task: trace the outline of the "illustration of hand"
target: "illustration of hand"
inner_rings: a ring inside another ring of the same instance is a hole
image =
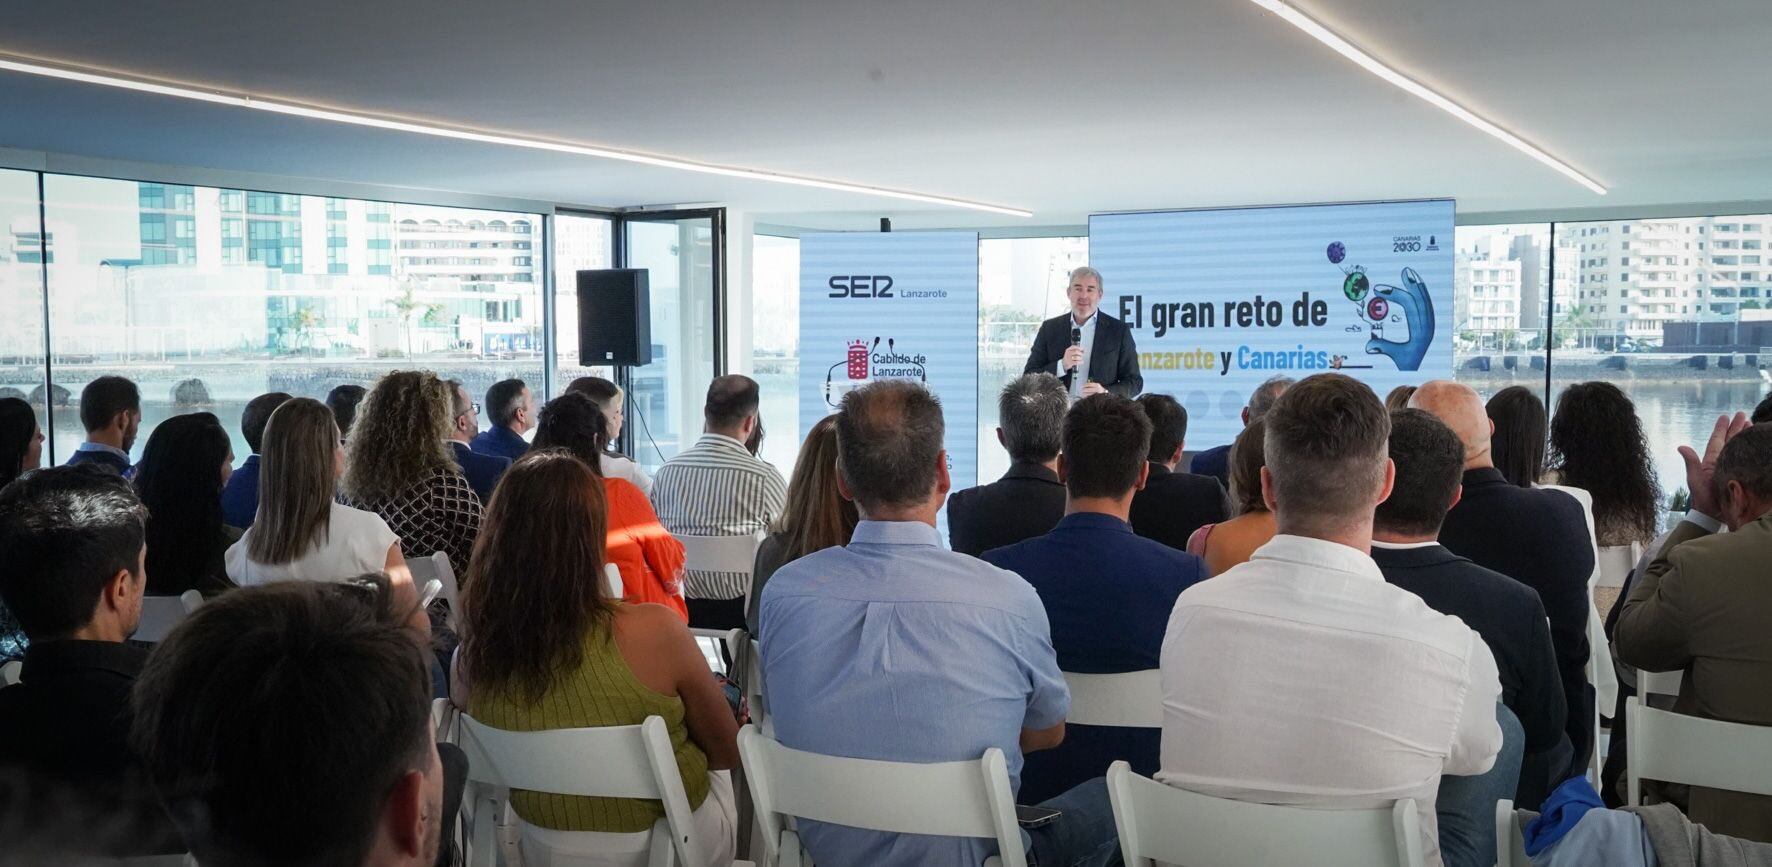
[[[1404,268],[1401,273],[1402,286],[1379,285],[1373,286],[1373,297],[1368,303],[1375,306],[1380,302],[1400,312],[1408,325],[1408,340],[1394,341],[1375,335],[1367,341],[1366,354],[1388,355],[1400,371],[1417,371],[1434,337],[1434,313],[1427,287],[1413,268]],[[1373,318],[1381,324],[1385,317],[1381,314]]]

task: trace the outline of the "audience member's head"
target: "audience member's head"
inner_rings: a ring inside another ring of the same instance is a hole
[[[1493,426],[1491,438],[1491,457],[1494,466],[1510,484],[1527,489],[1538,483],[1544,474],[1548,432],[1548,420],[1544,403],[1532,389],[1516,385],[1499,390],[1486,404],[1485,411]]]
[[[1295,383],[1293,379],[1282,376],[1275,376],[1265,381],[1255,389],[1241,415],[1245,425],[1262,418],[1270,410],[1274,403],[1283,392]]]
[[[461,381],[456,379],[449,379],[445,381],[451,396],[451,413],[450,438],[463,443],[469,443],[479,431],[479,408],[472,400]]]
[[[1008,383],[1000,393],[998,439],[1015,463],[1047,464],[1055,460],[1061,448],[1064,417],[1069,408],[1069,399],[1064,385],[1057,377],[1047,373],[1024,374]]]
[[[1718,457],[1713,482],[1716,498],[1724,514],[1719,516],[1731,530],[1737,530],[1772,511],[1772,424],[1755,424],[1730,439]]]
[[[1287,388],[1266,415],[1264,495],[1274,513],[1278,532],[1333,540],[1358,538],[1369,542],[1373,509],[1391,490],[1392,471],[1388,456],[1389,416],[1375,393],[1364,384],[1343,374],[1328,373],[1311,376]]]
[[[1772,392],[1769,392],[1756,406],[1751,413],[1750,420],[1753,424],[1758,424],[1772,420]]]
[[[1266,465],[1265,452],[1265,422],[1258,418],[1243,429],[1235,439],[1227,455],[1228,491],[1234,516],[1269,511],[1262,489],[1262,471]]]
[[[0,598],[32,643],[71,638],[120,642],[132,634],[138,624],[145,585],[145,524],[148,514],[125,479],[87,464],[29,471],[0,491],[0,551],[5,551],[5,567],[0,569]]]
[[[722,434],[743,442],[749,438],[753,426],[758,423],[760,396],[758,384],[749,377],[737,374],[730,374],[715,378],[709,386],[704,407],[705,431]]]
[[[241,432],[252,455],[261,453],[265,429],[272,415],[279,406],[293,398],[290,394],[282,392],[273,392],[260,395],[249,401],[242,412],[241,423]]]
[[[539,701],[558,674],[579,667],[587,633],[607,620],[614,608],[601,579],[607,518],[603,487],[590,468],[565,449],[534,448],[506,472],[477,539],[467,579],[461,649],[462,663],[472,674],[474,691],[517,696],[530,703]]]
[[[88,383],[82,391],[80,406],[80,417],[89,440],[112,445],[126,452],[131,450],[137,436],[141,419],[141,404],[139,390],[134,382],[121,376],[101,376]]]
[[[598,476],[603,475],[600,456],[608,441],[606,418],[594,402],[580,393],[569,391],[548,402],[539,413],[537,430],[531,448],[542,449],[564,449],[580,459]]]
[[[1488,416],[1480,396],[1469,386],[1448,380],[1434,380],[1423,384],[1410,399],[1408,408],[1422,409],[1437,417],[1458,435],[1465,448],[1465,470],[1493,467],[1492,438],[1495,426]]]
[[[838,485],[836,417],[828,414],[814,424],[802,445],[788,485],[785,507],[774,529],[787,534],[787,553],[790,559],[796,559],[826,548],[845,545],[850,541],[859,516],[854,503],[842,496]]]
[[[614,382],[603,378],[592,376],[583,376],[573,380],[566,389],[567,392],[578,393],[590,398],[603,412],[608,423],[609,439],[613,441],[619,438],[624,424],[624,393]]]
[[[294,561],[325,540],[338,479],[344,468],[344,452],[333,414],[324,404],[308,398],[293,398],[276,409],[266,429],[259,484],[257,517],[244,539],[250,561],[271,565]]]
[[[1152,424],[1136,401],[1110,393],[1102,393],[1083,398],[1073,406],[1063,419],[1063,449],[1060,459],[1060,470],[1071,505],[1085,500],[1117,502],[1121,507],[1129,508],[1132,495],[1143,486],[1149,470],[1147,460]]]
[[[341,583],[283,582],[232,591],[204,605],[169,635],[150,658],[133,692],[132,744],[195,857],[206,866],[325,865],[336,867],[433,864],[441,836],[442,774],[430,724],[431,681],[428,660],[384,578],[372,575]]]
[[[0,489],[23,472],[40,467],[44,437],[30,404],[19,397],[0,398]]]
[[[341,432],[341,438],[349,435],[355,419],[358,407],[367,393],[367,388],[356,384],[343,384],[331,389],[324,402],[334,414],[335,423]]]
[[[507,379],[494,383],[485,394],[485,409],[493,426],[506,428],[517,434],[525,433],[533,427],[535,422],[535,409],[532,393],[524,381],[520,379]]]
[[[1387,410],[1393,411],[1406,408],[1410,399],[1417,390],[1417,386],[1411,385],[1399,385],[1392,389],[1385,398],[1385,405]]]
[[[458,473],[453,452],[446,442],[450,437],[453,398],[449,386],[430,371],[394,371],[380,378],[361,404],[347,448],[346,471],[340,482],[343,492],[357,502],[375,502],[400,495],[415,486],[426,484],[440,472]]]
[[[759,414],[755,425],[744,443],[746,449],[751,455],[757,456],[765,440],[765,431],[763,423]]]
[[[213,402],[207,385],[200,378],[187,378],[176,383],[171,390],[171,401],[175,414],[181,414],[197,409],[211,406]]]
[[[855,502],[864,520],[918,520],[926,513],[931,520],[951,487],[943,444],[945,429],[940,403],[936,396],[918,383],[902,380],[887,380],[870,383],[844,395],[837,417],[840,482],[845,496]]]
[[[225,546],[221,497],[234,457],[227,433],[213,413],[203,412],[175,416],[159,424],[150,434],[132,483],[149,514],[147,525],[147,548],[148,592],[155,594],[175,594],[189,588],[196,579],[218,572]]]
[[[1179,464],[1184,449],[1188,420],[1187,412],[1180,402],[1170,395],[1158,393],[1145,393],[1135,399],[1151,423],[1152,430],[1148,448],[1148,461],[1163,464],[1172,470]]]
[[[1603,545],[1626,544],[1630,541],[1649,542],[1658,532],[1663,498],[1646,436],[1632,400],[1610,382],[1592,381],[1569,385],[1559,397],[1549,431],[1550,463],[1559,483],[1587,490],[1592,496],[1596,530]]]
[[[1389,497],[1377,506],[1374,517],[1374,533],[1394,537],[1393,541],[1424,541],[1436,538],[1446,515],[1462,495],[1463,445],[1455,434],[1439,419],[1421,410],[1406,408],[1392,411],[1389,453],[1395,468],[1395,482]]]

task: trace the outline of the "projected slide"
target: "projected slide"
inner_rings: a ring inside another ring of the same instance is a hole
[[[1273,376],[1301,377],[1334,369],[1368,382],[1381,396],[1395,386],[1451,376],[1454,203],[1450,199],[1383,203],[1097,215],[1090,220],[1090,263],[1104,274],[1103,311],[1128,323],[1136,340],[1146,391],[1173,394],[1190,412],[1187,448],[1192,451],[1229,443],[1241,429],[1240,412],[1254,386]]]

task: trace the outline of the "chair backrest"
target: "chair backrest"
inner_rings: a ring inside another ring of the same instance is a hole
[[[134,640],[153,643],[161,641],[189,614],[202,605],[202,595],[193,588],[178,596],[143,596],[141,615],[135,635],[131,636]]]
[[[1071,706],[1065,721],[1074,724],[1142,728],[1161,728],[1163,721],[1161,678],[1159,669],[1151,669],[1126,673],[1100,674],[1063,672],[1071,697]]]
[[[19,682],[19,677],[22,666],[22,662],[18,660],[10,660],[0,665],[0,688],[13,685]]]
[[[450,611],[448,622],[451,628],[457,628],[460,607],[458,581],[446,552],[438,551],[430,555],[416,558],[407,562],[415,587],[423,588],[432,579],[440,581],[442,585],[441,597],[448,602]]]
[[[1025,867],[1026,861],[1002,750],[993,747],[976,760],[920,764],[838,757],[789,749],[761,732],[755,725],[747,725],[739,732],[739,746],[764,845],[766,866],[776,864],[785,851],[799,855],[799,835],[787,828],[783,817],[794,817],[884,832],[997,839],[1001,863],[1007,867]]]
[[[705,536],[675,535],[676,539],[683,545],[685,552],[685,569],[704,572],[739,573],[748,577],[753,573],[757,548],[767,535],[765,531],[760,530],[753,534],[725,536]],[[751,584],[746,581],[745,599],[748,607]]]
[[[1634,696],[1626,704],[1627,790],[1627,805],[1641,805],[1641,780],[1648,779],[1772,797],[1772,727],[1710,720],[1646,707]]]
[[[604,571],[606,582],[606,589],[610,599],[621,599],[624,595],[625,588],[617,563],[606,563]]]
[[[1512,800],[1499,800],[1496,806],[1497,867],[1531,867],[1531,860],[1525,851],[1523,829]]]
[[[1406,798],[1383,807],[1341,810],[1270,805],[1218,798],[1169,786],[1135,774],[1124,760],[1110,766],[1107,781],[1122,852],[1128,867],[1151,867],[1158,862],[1187,867],[1238,867],[1258,864],[1267,867],[1420,867],[1424,862],[1415,801]]]
[[[700,628],[690,628],[712,672],[726,673],[731,680],[738,681],[740,672],[734,670],[746,643],[745,630],[738,628],[723,630]]]
[[[1642,543],[1633,543],[1625,545],[1599,547],[1598,552],[1598,564],[1600,575],[1597,581],[1598,586],[1609,587],[1622,587],[1627,577],[1636,564],[1642,553]]]
[[[1637,674],[1638,692],[1644,695],[1657,695],[1678,696],[1682,687],[1684,675],[1680,670],[1665,672],[1648,672],[1639,670]]]
[[[468,759],[468,780],[475,807],[471,850],[474,863],[493,864],[497,845],[493,825],[511,788],[570,796],[629,798],[661,801],[666,815],[653,828],[653,847],[659,852],[661,835],[667,838],[679,865],[702,865],[705,846],[695,837],[689,804],[664,719],[652,715],[639,725],[516,732],[492,728],[464,713],[459,715],[457,738]]]

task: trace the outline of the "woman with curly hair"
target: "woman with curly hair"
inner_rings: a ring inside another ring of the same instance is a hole
[[[345,504],[380,515],[399,538],[406,558],[411,559],[445,551],[457,575],[465,574],[484,513],[482,504],[457,465],[448,441],[452,422],[452,396],[450,387],[430,371],[396,371],[383,376],[365,397],[358,410],[347,445],[346,468],[339,487]]]
[[[1596,536],[1601,547],[1650,542],[1655,535],[1660,516],[1662,496],[1644,432],[1632,401],[1614,384],[1596,381],[1575,384],[1566,388],[1559,398],[1549,431],[1552,479],[1557,484],[1584,489],[1592,495]]]

